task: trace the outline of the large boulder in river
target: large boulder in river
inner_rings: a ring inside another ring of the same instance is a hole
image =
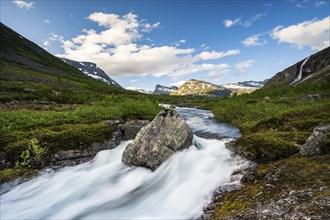
[[[140,130],[133,142],[127,146],[123,154],[122,159],[123,162],[128,165],[139,166],[145,167],[153,170],[157,169],[160,165],[170,157],[177,151],[187,148],[192,145],[193,134],[192,131],[184,121],[178,117],[177,111],[168,109],[160,112],[154,119],[154,120]]]
[[[310,156],[327,153],[330,153],[330,124],[326,124],[328,125],[322,125],[315,128],[314,128],[313,132],[303,145],[300,148],[300,153],[305,156]]]

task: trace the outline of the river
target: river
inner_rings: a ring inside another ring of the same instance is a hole
[[[238,129],[225,124],[215,122],[211,119],[212,115],[210,111],[188,108],[177,108],[178,113],[188,124],[195,134],[202,136],[206,133],[225,138],[221,140],[213,139],[204,139],[194,134],[193,145],[185,150],[178,152],[153,172],[147,169],[138,167],[128,167],[120,161],[126,145],[132,141],[123,141],[116,149],[100,151],[92,161],[72,167],[45,171],[39,176],[33,179],[15,186],[2,190],[0,212],[1,219],[193,219],[199,217],[203,212],[203,207],[210,202],[214,190],[220,186],[230,184],[239,184],[239,180],[231,181],[231,173],[248,163],[241,158],[233,155],[225,147],[225,143],[240,135]]]

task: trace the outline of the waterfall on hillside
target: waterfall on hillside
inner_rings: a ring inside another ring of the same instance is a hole
[[[298,76],[296,77],[292,83],[290,83],[290,85],[294,84],[301,80],[302,76],[302,74],[303,68],[306,63],[310,57],[307,57],[303,62],[300,67]]]

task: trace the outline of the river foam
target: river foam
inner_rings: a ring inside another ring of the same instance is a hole
[[[229,184],[231,180],[231,174],[236,170],[245,165],[246,161],[233,155],[226,149],[224,144],[231,139],[219,140],[214,139],[208,140],[194,135],[193,145],[185,150],[178,152],[153,172],[147,169],[139,167],[129,167],[121,162],[122,153],[129,141],[122,142],[117,148],[99,152],[94,159],[90,162],[49,172],[45,172],[40,176],[16,186],[1,196],[1,219],[192,219],[201,215],[204,207],[211,200],[213,191],[219,186]]]

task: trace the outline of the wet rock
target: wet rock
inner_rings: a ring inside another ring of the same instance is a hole
[[[258,165],[257,164],[253,162],[249,162],[249,163],[246,169],[244,170],[243,175],[241,179],[241,182],[245,184],[245,183],[249,183],[254,182],[256,178],[255,175],[256,172],[258,168]]]
[[[165,161],[177,151],[187,148],[192,145],[192,141],[193,135],[192,131],[184,121],[178,117],[177,111],[168,109],[162,111],[156,116],[154,120],[140,130],[133,142],[127,146],[123,154],[122,160],[124,163],[129,165],[146,167],[152,170],[156,169]]]
[[[233,152],[235,153],[233,154],[239,155],[245,158],[250,160],[254,160],[256,159],[256,155],[251,153],[248,150],[247,152],[243,146],[236,143],[236,139],[235,141],[231,141],[227,143],[225,143],[225,147]]]
[[[68,150],[60,150],[53,155],[50,164],[52,166],[61,167],[68,166],[72,166],[87,162],[93,159],[94,157],[99,151],[111,149],[115,148],[120,142],[121,140],[121,136],[116,136],[113,132],[111,139],[103,142],[104,143],[96,142],[95,142],[90,145],[86,146],[85,147],[83,143],[81,143],[81,147],[80,149]]]
[[[300,148],[300,153],[305,156],[310,156],[328,153],[330,153],[330,124],[326,125],[322,125],[315,128],[314,128],[313,132],[303,145]]]
[[[149,123],[149,121],[147,120],[133,120],[128,122],[127,122],[124,124],[119,124],[118,128],[119,128],[123,135],[122,139],[125,140],[130,140],[134,139],[137,134],[140,130],[140,129]]]

